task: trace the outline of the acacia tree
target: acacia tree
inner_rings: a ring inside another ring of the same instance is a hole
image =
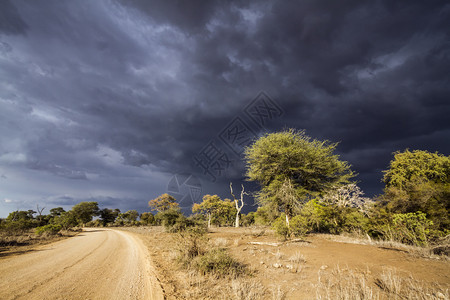
[[[231,200],[227,198],[219,202],[219,205],[213,218],[212,222],[217,224],[221,226],[223,225],[227,226],[231,226],[234,225],[235,220],[236,210],[234,201]]]
[[[296,209],[312,198],[324,194],[331,188],[335,186],[348,183],[351,178],[355,176],[347,162],[339,160],[339,155],[333,154],[338,144],[312,139],[303,132],[291,129],[280,132],[267,134],[257,140],[245,150],[245,157],[247,164],[247,174],[248,180],[259,182],[261,188],[256,198],[260,205],[266,205],[271,204],[276,206],[280,212],[284,212],[286,216],[286,224],[289,228],[289,221]]]
[[[151,209],[159,212],[163,212],[168,210],[171,209],[175,209],[179,208],[179,206],[174,197],[166,193],[165,193],[154,199],[149,201],[148,204]]]
[[[87,223],[92,220],[93,216],[95,216],[99,214],[98,202],[81,202],[73,206],[71,211],[78,223],[83,225]]]
[[[101,209],[99,213],[101,221],[103,225],[103,226],[107,226],[107,224],[111,224],[115,222],[116,218],[118,217],[120,213],[120,209],[117,208],[113,210],[108,208]]]
[[[234,206],[230,199],[221,200],[218,195],[204,195],[202,203],[194,203],[192,210],[193,213],[199,213],[206,214],[208,219],[208,228],[210,228],[212,220],[214,219],[220,223],[225,223],[225,224],[229,223],[229,216],[234,215],[235,209],[234,211]]]

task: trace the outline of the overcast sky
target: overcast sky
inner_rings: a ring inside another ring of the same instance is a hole
[[[256,188],[244,181],[244,165],[240,155],[242,147],[261,134],[291,128],[304,129],[310,137],[339,142],[338,155],[352,165],[363,190],[370,196],[382,193],[381,171],[386,169],[394,151],[409,148],[450,154],[450,4],[446,1],[255,1],[250,5],[245,1],[144,1],[134,0],[22,1],[0,1],[0,218],[12,211],[62,206],[67,209],[81,201],[98,201],[100,207],[147,210],[147,201],[169,190],[179,189],[183,197],[190,189],[191,197],[213,192],[229,198],[228,183],[233,180],[236,190],[242,181],[249,189]]]

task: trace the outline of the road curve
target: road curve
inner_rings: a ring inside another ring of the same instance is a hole
[[[147,249],[139,238],[128,232],[109,229],[87,229],[80,234],[74,237],[36,248],[36,250],[26,254],[0,259],[0,299],[160,299],[164,299],[162,288],[154,275]]]

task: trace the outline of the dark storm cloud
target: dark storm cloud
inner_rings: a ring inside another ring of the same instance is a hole
[[[27,31],[28,26],[21,17],[13,3],[12,4],[9,0],[5,0],[0,2],[0,32],[7,34],[23,34]]]
[[[196,2],[162,1],[106,1],[28,1],[2,2],[0,12],[0,135],[0,163],[9,182],[18,182],[42,173],[59,178],[45,186],[47,190],[38,197],[21,195],[28,199],[58,199],[64,196],[64,185],[71,190],[71,202],[83,199],[108,199],[104,203],[135,203],[143,203],[165,189],[164,184],[173,173],[195,173],[202,177],[202,170],[194,165],[194,156],[220,133],[233,118],[242,115],[244,108],[263,89],[283,108],[284,115],[266,124],[266,130],[273,131],[291,127],[305,130],[311,137],[339,142],[338,151],[342,158],[349,161],[358,172],[362,187],[371,194],[381,193],[381,171],[387,167],[393,151],[407,148],[439,151],[448,155],[450,151],[449,96],[450,47],[449,43],[450,7],[445,1],[354,1],[242,2],[200,1]],[[232,167],[218,181],[226,195],[227,181],[241,181],[244,165],[235,155]],[[7,194],[0,196],[10,200],[22,196],[9,185]],[[81,196],[75,189],[85,190]]]

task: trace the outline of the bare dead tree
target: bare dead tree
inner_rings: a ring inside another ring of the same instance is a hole
[[[42,213],[45,208],[44,206],[42,209],[39,209],[39,205],[37,203],[37,209],[39,216],[39,220],[42,220]]]
[[[244,194],[247,194],[244,192],[244,188],[243,184],[241,184],[242,190],[241,188],[240,199],[237,199],[233,192],[232,183],[231,181],[230,183],[230,190],[234,200],[237,212],[236,211],[235,227],[239,227],[240,218],[239,220],[240,213],[244,204],[243,198]]]

